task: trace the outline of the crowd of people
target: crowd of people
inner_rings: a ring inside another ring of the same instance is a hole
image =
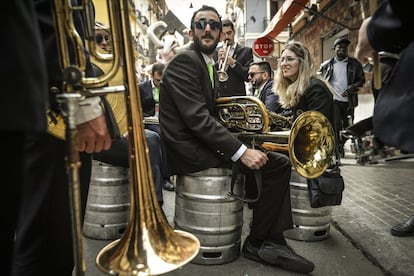
[[[253,89],[253,95],[261,99],[269,111],[289,115],[294,119],[305,111],[316,110],[325,115],[335,129],[339,155],[343,155],[344,142],[338,132],[352,122],[356,105],[355,96],[365,81],[362,66],[374,52],[385,51],[398,54],[399,58],[384,87],[377,92],[373,119],[374,131],[381,141],[407,152],[414,152],[411,106],[413,99],[414,80],[407,75],[413,71],[413,36],[408,27],[412,20],[401,1],[389,0],[384,2],[371,17],[364,21],[360,29],[355,58],[348,56],[349,39],[341,37],[334,41],[333,49],[336,55],[322,64],[318,72],[314,72],[312,56],[307,46],[297,40],[286,43],[274,70],[267,61],[253,61],[252,49],[237,44],[233,22],[222,18],[214,7],[204,6],[193,13],[189,33],[192,43],[178,52],[165,64],[154,64],[149,81],[139,84],[144,113],[148,117],[159,116],[156,124],[147,124],[146,128],[149,145],[158,200],[162,206],[162,189],[175,190],[169,177],[196,172],[215,167],[231,168],[236,164],[240,164],[240,172],[246,175],[246,190],[254,191],[256,187],[254,172],[260,171],[262,179],[262,192],[257,202],[251,205],[253,212],[249,233],[242,246],[242,255],[248,259],[294,272],[309,273],[315,269],[313,262],[295,252],[284,237],[283,232],[293,227],[289,185],[292,167],[288,155],[278,152],[266,152],[246,146],[218,121],[215,106],[216,97],[247,96],[246,83],[251,82]],[[7,195],[2,203],[3,233],[1,237],[5,248],[5,256],[2,260],[4,275],[42,275],[51,272],[61,275],[71,275],[74,267],[74,255],[69,188],[71,178],[67,173],[67,142],[47,132],[47,110],[60,112],[55,91],[62,92],[64,80],[60,69],[60,60],[52,8],[49,1],[31,1],[15,0],[2,13],[7,20],[6,41],[2,46],[6,64],[0,74],[5,90],[20,93],[7,93],[4,107],[1,112],[0,138],[4,143],[13,147],[13,152],[7,155],[8,163],[0,169],[7,184]],[[119,159],[123,166],[128,166],[128,144],[122,138],[112,137],[101,103],[102,98],[96,96],[82,99],[76,117],[79,156],[81,165],[79,169],[81,194],[82,220],[86,205],[93,158],[108,161],[115,156],[104,157],[113,150],[121,153]],[[110,30],[98,21],[96,25],[96,44],[109,53],[112,49]],[[397,236],[414,236],[414,215],[405,221],[391,228],[391,234]],[[84,74],[91,77],[98,75],[85,47],[87,65]],[[83,17],[75,12],[74,21],[80,36],[84,39]],[[217,71],[224,68],[229,78],[224,81],[219,80]],[[399,109],[389,108],[390,102]],[[117,141],[123,141],[117,151]],[[215,65],[212,72],[207,64]],[[217,47],[219,42],[227,47]]]

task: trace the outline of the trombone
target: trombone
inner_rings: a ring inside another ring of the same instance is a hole
[[[228,80],[228,73],[226,72],[227,68],[227,63],[228,57],[230,53],[231,48],[231,44],[229,44],[229,39],[226,39],[223,48],[225,52],[225,56],[224,60],[220,60],[219,66],[219,70],[217,72],[219,81],[222,82],[224,82]]]
[[[127,126],[130,163],[130,209],[129,222],[124,234],[121,238],[110,243],[99,252],[96,258],[96,265],[101,271],[111,275],[157,275],[166,273],[176,269],[190,262],[198,253],[200,246],[199,240],[192,234],[171,228],[161,210],[155,193],[148,147],[145,136],[143,118],[137,80],[130,17],[134,10],[132,1],[126,0],[106,1],[109,18],[113,39],[113,56],[114,69],[122,68],[124,85],[122,87],[126,100]],[[87,30],[93,30],[94,22],[92,8],[92,0],[84,0],[82,6],[73,7],[70,0],[55,0],[55,22],[58,35],[59,45],[63,71],[66,72],[67,80],[63,90],[62,96],[74,96],[75,100],[68,100],[72,105],[68,108],[70,112],[77,107],[77,98],[93,95],[105,95],[106,91],[120,92],[120,87],[101,89],[97,88],[116,74],[111,69],[109,75],[105,75],[98,78],[88,78],[83,76],[82,72],[85,65],[85,57],[82,43],[72,21],[72,11],[83,11],[86,25],[87,39],[92,40],[94,36]],[[83,275],[85,270],[83,255],[79,202],[80,202],[78,169],[80,165],[78,159],[76,129],[71,123],[66,126],[67,133],[68,153],[71,161],[68,165],[74,191],[70,197],[73,216],[73,241],[76,275]],[[75,65],[71,63],[67,48],[67,37],[76,47]],[[117,66],[119,59],[122,59],[122,67]],[[73,116],[69,116],[70,121],[74,121]]]

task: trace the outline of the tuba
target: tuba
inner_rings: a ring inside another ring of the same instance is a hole
[[[70,172],[71,186],[74,187],[70,197],[73,217],[73,243],[76,275],[84,275],[85,267],[82,252],[82,239],[79,203],[80,199],[77,167],[80,166],[77,149],[76,128],[73,117],[79,98],[95,95],[105,95],[109,93],[122,91],[126,97],[125,106],[127,118],[127,126],[130,163],[130,212],[128,226],[121,238],[110,243],[99,252],[96,258],[96,265],[101,271],[111,275],[157,275],[166,273],[176,269],[190,262],[198,253],[200,246],[199,240],[192,234],[182,231],[173,229],[168,223],[158,204],[154,188],[152,173],[146,140],[135,66],[135,52],[133,48],[133,38],[131,27],[130,17],[134,15],[134,8],[132,2],[127,0],[115,1],[106,1],[106,7],[113,37],[113,52],[110,56],[95,52],[94,34],[92,30],[94,25],[93,6],[92,0],[84,0],[81,6],[73,7],[70,0],[54,0],[55,21],[61,58],[61,64],[66,79],[60,96],[66,96],[71,104],[62,113],[70,112],[71,116],[65,116],[66,138],[69,159],[68,166]],[[104,75],[96,78],[86,78],[83,74],[85,63],[85,57],[82,43],[72,21],[72,14],[74,10],[83,12],[86,24],[87,47],[91,54],[102,60],[108,61],[112,60],[112,64]],[[122,70],[123,86],[98,88],[116,76],[118,70]],[[76,47],[76,58],[77,64],[71,64],[68,54],[67,43],[68,38]]]
[[[331,125],[328,119],[321,113],[317,111],[308,111],[301,114],[294,120],[290,118],[268,111],[262,101],[256,97],[252,96],[239,96],[237,97],[224,97],[216,99],[216,108],[219,121],[235,135],[240,140],[253,148],[258,148],[264,151],[274,151],[286,153],[289,155],[292,165],[299,174],[306,178],[310,179],[319,177],[330,166],[335,147],[335,136]]]

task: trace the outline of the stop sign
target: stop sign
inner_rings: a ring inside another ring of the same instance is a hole
[[[274,44],[272,40],[270,38],[266,37],[262,37],[257,39],[256,39],[253,44],[253,51],[256,56],[261,57],[266,57],[272,54],[274,50]]]

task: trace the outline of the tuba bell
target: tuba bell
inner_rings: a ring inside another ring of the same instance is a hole
[[[253,148],[257,148],[267,151],[274,151],[287,153],[295,170],[303,177],[310,179],[319,177],[330,166],[335,147],[335,136],[331,125],[328,119],[321,113],[317,111],[307,111],[298,116],[294,121],[290,118],[268,111],[262,101],[256,97],[252,96],[239,96],[237,97],[223,97],[216,100],[217,115],[220,122],[227,128],[240,140]]]
[[[170,226],[161,210],[155,193],[148,147],[146,140],[135,64],[136,52],[133,48],[133,38],[130,19],[134,13],[135,8],[130,0],[112,1],[106,1],[106,7],[113,38],[113,52],[109,55],[103,55],[95,52],[95,47],[93,31],[94,21],[92,9],[93,5],[92,0],[84,0],[83,6],[73,7],[70,0],[54,0],[56,27],[59,39],[59,46],[63,71],[68,73],[67,77],[76,76],[76,83],[72,80],[68,82],[62,94],[84,97],[122,91],[125,95],[125,105],[127,121],[128,145],[128,150],[130,170],[130,210],[128,226],[121,238],[110,243],[99,252],[96,258],[96,265],[101,271],[110,275],[157,275],[166,273],[176,269],[190,262],[198,253],[200,246],[199,240],[192,234],[179,230],[175,230]],[[87,45],[91,54],[102,60],[114,62],[106,73],[98,78],[87,78],[82,75],[85,63],[83,44],[71,21],[73,10],[83,11],[86,24],[86,36],[89,41]],[[76,275],[84,275],[84,262],[82,254],[82,236],[80,232],[80,207],[72,210],[78,220],[74,220],[74,243]],[[77,65],[72,64],[67,53],[67,36],[77,47]],[[118,70],[122,70],[123,86],[99,88],[103,83],[107,83],[116,76]],[[66,139],[71,149],[70,156],[78,154],[76,140]],[[70,200],[79,203],[80,194],[76,192]],[[77,171],[73,169],[72,174],[74,180],[80,179],[76,175]],[[69,164],[68,168],[76,168],[79,162],[75,164]],[[76,137],[76,133],[70,133],[72,137]],[[75,132],[76,128],[68,130]],[[79,204],[70,204],[75,206]]]

